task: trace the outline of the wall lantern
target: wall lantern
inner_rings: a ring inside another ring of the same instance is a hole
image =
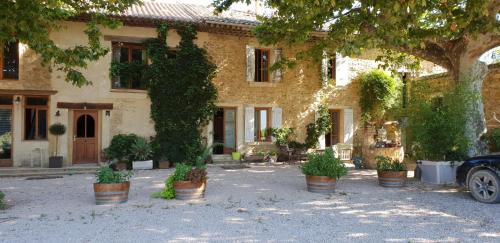
[[[106,110],[105,112],[105,116],[109,117],[110,115],[110,110]]]
[[[57,110],[55,114],[56,117],[59,117],[61,115],[59,110]]]
[[[20,104],[21,100],[21,97],[19,96],[17,96],[14,102],[15,102],[16,105]]]

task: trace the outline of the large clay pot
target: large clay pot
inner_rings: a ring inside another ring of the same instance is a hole
[[[122,183],[106,184],[94,183],[95,200],[97,205],[112,204],[124,203],[128,201],[128,197],[130,186],[130,182],[124,182]]]
[[[336,178],[332,178],[327,176],[306,176],[307,189],[309,192],[320,193],[326,193],[326,194],[335,192],[336,184]]]
[[[380,185],[384,187],[392,187],[392,188],[405,186],[405,184],[407,177],[407,171],[377,171],[378,176],[379,184]]]
[[[175,198],[181,200],[200,199],[204,197],[205,190],[206,186],[206,181],[202,183],[194,183],[190,181],[176,181],[178,182],[174,182]]]

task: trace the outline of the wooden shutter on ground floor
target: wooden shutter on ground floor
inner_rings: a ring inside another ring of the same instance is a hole
[[[277,107],[273,107],[272,110],[272,128],[281,128],[282,126],[282,108]],[[272,139],[273,143],[276,140],[273,136]]]
[[[254,142],[254,137],[255,121],[255,117],[254,119],[255,113],[255,108],[253,107],[245,107],[245,128],[244,126],[245,132],[245,142],[249,143]]]
[[[247,44],[246,49],[246,61],[247,59],[246,66],[246,79],[248,82],[252,82],[255,81],[255,48],[252,46],[248,46]]]
[[[353,142],[354,129],[353,124],[353,110],[351,109],[344,109],[344,143],[347,144],[352,144]]]
[[[272,53],[272,65],[273,65],[281,61],[282,57],[282,49],[274,49]],[[282,79],[282,69],[280,68],[275,70],[272,73],[272,80],[275,82],[280,82]]]

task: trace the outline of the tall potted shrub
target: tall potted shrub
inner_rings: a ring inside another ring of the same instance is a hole
[[[138,137],[134,142],[132,145],[131,150],[131,157],[133,160],[132,165],[133,169],[140,169],[144,170],[149,169],[149,170],[153,168],[152,151],[151,145],[147,140],[147,139],[142,137]]]
[[[116,171],[106,166],[102,166],[98,171],[96,175],[96,183],[93,185],[96,203],[98,205],[123,203],[128,201],[128,197],[130,186],[130,179],[133,173],[129,172]]]
[[[377,162],[377,172],[379,184],[384,187],[401,187],[405,186],[406,181],[407,177],[407,172],[405,164],[396,160],[393,160],[389,157],[383,156],[379,156],[376,158]]]
[[[307,190],[311,192],[322,193],[334,193],[336,186],[336,181],[341,177],[347,175],[347,169],[344,165],[339,158],[335,157],[334,152],[331,148],[327,148],[324,153],[313,153],[309,155],[309,161],[302,166],[301,167],[302,173],[306,176]]]
[[[53,135],[55,136],[56,140],[55,149],[55,153],[54,155],[49,157],[49,168],[61,168],[63,164],[63,156],[58,156],[58,137],[66,133],[66,128],[63,124],[59,123],[54,123],[56,124],[52,124],[49,128],[49,132]]]
[[[117,170],[122,170],[132,168],[131,159],[131,154],[132,154],[131,150],[133,145],[138,138],[138,136],[134,134],[119,134],[114,136],[113,137],[109,146],[104,151],[106,158],[112,161]]]

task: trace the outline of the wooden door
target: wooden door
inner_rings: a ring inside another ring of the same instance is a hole
[[[337,144],[340,143],[340,110],[329,110],[331,125],[331,131],[325,135],[325,143],[326,147],[329,147]]]
[[[213,150],[213,154],[229,154],[236,150],[236,108],[230,107],[226,107],[222,108],[219,108],[214,116],[213,125],[213,142],[223,146],[215,146]]]
[[[98,163],[98,115],[97,111],[74,111],[73,134],[73,164],[86,163]]]

